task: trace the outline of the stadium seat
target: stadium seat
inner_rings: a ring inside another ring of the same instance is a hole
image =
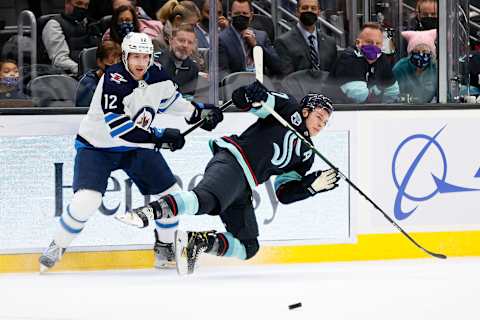
[[[66,75],[44,75],[35,78],[30,81],[27,86],[27,89],[33,100],[35,106],[46,107],[73,107],[74,103],[75,95],[78,84],[78,81]]]
[[[86,48],[81,51],[79,55],[79,74],[82,75],[86,73],[87,71],[96,67],[96,55],[97,47],[92,47],[90,48]]]
[[[301,70],[290,74],[284,78],[281,84],[282,88],[288,93],[295,97],[299,102],[307,93],[323,93],[326,86],[326,81],[328,77],[329,73],[327,71],[315,70]]]
[[[256,80],[254,72],[236,72],[228,75],[221,81],[221,85],[220,89],[221,91],[220,98],[224,101],[231,99],[231,96],[234,90],[242,86],[247,85],[252,83]],[[264,76],[264,80],[263,84],[270,90],[274,90],[274,85],[270,79]]]

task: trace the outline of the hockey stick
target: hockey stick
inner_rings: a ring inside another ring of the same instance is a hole
[[[269,106],[265,104],[262,104],[265,109],[285,127],[294,133],[302,142],[325,162],[329,166],[337,172],[346,182],[369,202],[376,209],[381,212],[384,217],[395,227],[408,239],[415,245],[426,253],[434,257],[441,259],[447,259],[446,255],[432,252],[428,250],[422,246],[415,240],[403,229],[382,209],[359,188],[344,174],[336,167],[326,158],[302,135],[294,128],[274,110]],[[256,61],[255,50],[254,53],[254,57],[255,65],[257,65],[257,59]],[[258,59],[262,58],[259,55]]]
[[[206,119],[203,119],[193,125],[181,134],[184,136],[188,135],[190,133],[196,129],[201,126],[205,123]],[[226,110],[228,108],[233,105],[233,101],[231,100],[229,100],[226,102],[221,106],[219,108],[222,112]]]

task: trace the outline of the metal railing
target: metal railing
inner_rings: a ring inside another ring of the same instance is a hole
[[[31,39],[30,59],[30,63],[32,66],[31,72],[34,79],[37,75],[36,65],[37,63],[37,24],[36,19],[32,11],[27,10],[23,10],[19,15],[17,22],[18,34],[17,40],[18,58],[17,64],[23,66],[24,64],[24,52],[27,51],[22,40],[24,35],[24,31],[27,29],[24,25],[25,18],[27,18],[29,22],[29,26]],[[19,81],[19,89],[23,91],[23,81]]]

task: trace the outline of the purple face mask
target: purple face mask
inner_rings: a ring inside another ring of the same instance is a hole
[[[375,60],[379,57],[381,53],[381,49],[378,47],[374,45],[369,44],[367,45],[363,45],[360,49],[362,53],[368,61],[369,60]]]

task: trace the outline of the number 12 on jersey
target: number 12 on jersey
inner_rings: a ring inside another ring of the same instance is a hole
[[[116,109],[117,107],[116,103],[117,101],[117,97],[116,95],[112,95],[104,94],[104,109],[110,110],[112,109]]]

